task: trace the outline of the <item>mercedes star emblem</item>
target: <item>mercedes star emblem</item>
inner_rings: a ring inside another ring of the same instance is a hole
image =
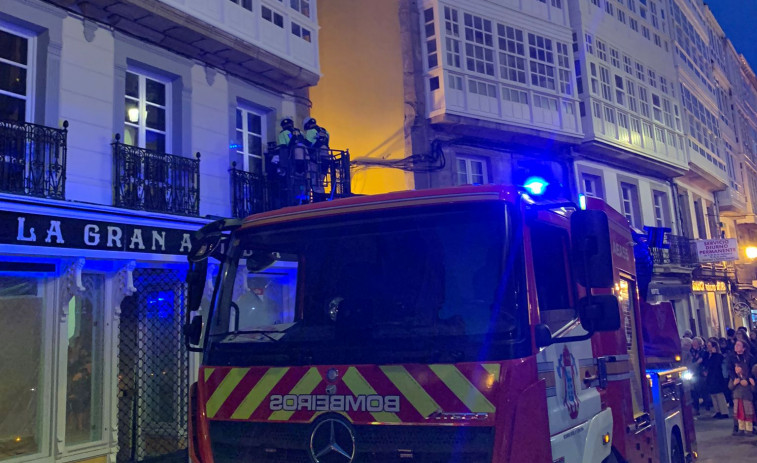
[[[310,437],[310,444],[309,448],[311,460],[315,463],[331,463],[335,462],[350,463],[354,460],[356,449],[354,432],[350,426],[342,420],[335,418],[327,418],[315,426]]]

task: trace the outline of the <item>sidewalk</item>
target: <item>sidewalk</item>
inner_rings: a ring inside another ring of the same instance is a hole
[[[711,418],[714,413],[702,410],[702,414],[695,418],[695,425],[699,456],[698,463],[720,463],[757,462],[757,436],[753,435],[741,436],[732,436],[733,422],[732,418],[716,420]]]

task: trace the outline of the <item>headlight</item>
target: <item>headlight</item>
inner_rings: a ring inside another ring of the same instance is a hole
[[[691,381],[693,378],[693,374],[689,371],[684,371],[682,375],[682,379],[686,381]]]

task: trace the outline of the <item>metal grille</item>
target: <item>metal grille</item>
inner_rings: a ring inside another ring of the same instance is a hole
[[[114,200],[117,207],[195,216],[199,215],[199,170],[200,154],[196,153],[196,159],[192,159],[132,146],[120,143],[120,135],[116,134],[116,142],[112,143],[114,159]]]
[[[350,159],[348,151],[310,148],[306,153],[306,157],[299,166],[290,158],[289,150],[274,146],[269,148],[264,157],[267,161],[264,175],[237,169],[235,161],[230,168],[232,209],[234,217],[242,218],[254,213],[278,209],[283,207],[330,200],[351,196],[350,177]],[[273,159],[279,160],[274,164]]]
[[[666,265],[673,264],[685,266],[693,266],[697,264],[696,252],[692,250],[693,241],[686,237],[668,234],[666,232],[664,242],[661,247],[650,246],[650,251],[652,254],[655,264],[659,264]]]
[[[34,124],[9,121],[0,121],[0,191],[18,194],[59,199],[65,199],[67,135],[68,122],[64,121],[62,130]]]
[[[136,269],[134,273],[135,294],[123,299],[119,341],[118,462],[136,462],[158,459],[162,461],[186,461],[187,453],[188,354],[181,337],[181,324],[184,316],[186,287],[184,271],[164,269]]]

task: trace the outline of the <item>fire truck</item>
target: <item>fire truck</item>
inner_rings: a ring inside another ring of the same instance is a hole
[[[693,420],[682,378],[680,347],[671,305],[646,303],[638,297],[632,235],[626,218],[599,200],[589,200],[583,208],[569,202],[539,200],[519,187],[489,185],[390,193],[293,207],[211,223],[197,232],[190,259],[186,338],[189,348],[201,352],[198,380],[191,388],[189,455],[193,463],[258,462],[321,463],[454,462],[640,462],[681,463],[697,459]]]

